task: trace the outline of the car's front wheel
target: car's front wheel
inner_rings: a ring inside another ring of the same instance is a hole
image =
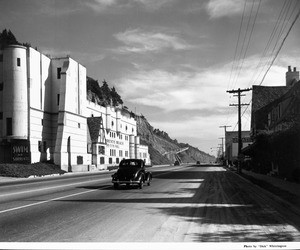
[[[118,189],[119,188],[119,184],[118,183],[114,183],[113,187],[114,185],[114,189]]]

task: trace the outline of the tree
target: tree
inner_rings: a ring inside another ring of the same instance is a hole
[[[103,94],[104,100],[104,104],[107,105],[111,105],[111,91],[105,79],[104,79],[102,83],[103,85],[101,86],[101,90]]]
[[[20,44],[17,40],[13,33],[9,30],[4,29],[0,34],[0,43],[1,49],[5,48],[6,46],[14,44],[14,45],[18,45]]]
[[[121,96],[119,95],[114,86],[111,90],[107,83],[105,79],[104,81],[103,79],[102,86],[100,86],[98,81],[90,77],[87,77],[87,92],[88,98],[96,100],[98,100],[97,103],[104,106],[111,105],[115,106],[122,105],[123,103]],[[92,98],[92,95],[96,96]]]
[[[123,102],[119,94],[116,92],[115,87],[113,87],[111,91],[111,94],[113,105],[114,106],[122,105],[123,103]]]

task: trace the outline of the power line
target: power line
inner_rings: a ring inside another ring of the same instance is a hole
[[[236,77],[236,81],[234,83],[234,87],[235,87],[242,69],[243,67],[247,52],[249,47],[253,32],[255,25],[259,10],[261,2],[261,0],[260,0],[256,11],[254,19],[249,36],[246,47],[244,51],[244,52],[240,67],[239,67],[237,76]],[[249,25],[251,20],[253,8],[254,8],[254,0],[253,1],[252,6],[249,19],[248,20],[247,28],[246,31],[243,43],[243,47],[242,48],[244,47],[245,38],[246,38]],[[242,49],[241,52],[242,54]]]
[[[292,4],[291,3],[290,1],[284,1],[284,3],[282,7],[278,17],[276,21],[275,25],[272,31],[268,41],[266,47],[265,47],[259,62],[256,67],[254,71],[255,72],[251,78],[249,86],[250,86],[252,81],[255,82],[259,77],[267,63],[265,62],[263,67],[261,67],[263,58],[265,57],[268,51],[274,37],[276,33],[279,26],[279,24],[282,20],[281,16],[284,15],[284,14],[287,9],[288,4]],[[260,68],[262,68],[255,81],[253,81],[255,74],[258,70]],[[266,60],[267,62],[270,60]]]
[[[227,85],[227,90],[230,84],[233,71],[233,70],[235,63],[238,47],[239,42],[242,28],[245,12],[246,6],[247,1],[245,1],[244,4],[243,12],[241,21],[239,29],[238,37],[237,42],[235,49],[234,58],[232,64],[230,75],[229,81]]]
[[[270,61],[267,69],[264,74],[262,79],[259,84],[259,86],[262,85],[263,82],[270,69],[274,63],[285,42],[291,30],[298,19],[300,14],[300,9],[298,9],[298,11],[286,33],[280,44],[280,45],[277,49],[275,54],[273,56],[272,61],[271,58],[271,56],[273,52],[274,52],[279,40],[278,39],[282,36],[283,32],[283,30],[281,27],[280,35],[276,41],[275,45],[270,56]],[[288,20],[290,20],[294,12],[297,8],[295,7],[300,3],[298,2],[297,1],[290,16]],[[248,104],[241,116],[245,116],[244,115],[252,101],[252,99],[251,99]],[[267,62],[264,67],[263,67],[264,69],[267,65]],[[235,125],[234,129],[235,129],[237,125]],[[286,17],[284,20],[285,23],[286,19]],[[286,24],[284,27],[285,27],[288,25]],[[288,14],[284,15],[287,16],[287,15]]]
[[[283,33],[289,22],[294,13],[295,9],[296,10],[298,9],[296,7],[299,2],[296,2],[296,3],[293,9],[292,7],[292,12],[290,15],[288,21],[287,18],[288,14],[290,11],[291,6],[291,2],[290,1],[288,6],[287,4],[285,9],[286,13],[282,12],[283,13],[281,14],[285,16],[281,24],[278,23],[278,25],[274,27],[273,31],[275,30],[272,40],[275,36],[276,32],[279,27],[279,24],[281,27],[277,35],[277,38],[274,45],[272,50],[270,53],[269,59],[267,59],[261,70],[253,84],[258,80],[260,76],[268,65],[271,65],[272,67],[274,55],[276,60],[277,55],[276,54],[276,48],[280,40],[280,39],[283,35]],[[265,54],[260,58],[262,59],[264,55],[267,55]],[[266,51],[266,53],[269,48],[269,46]]]

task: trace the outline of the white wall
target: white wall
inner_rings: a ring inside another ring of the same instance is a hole
[[[3,136],[5,137],[7,132],[6,123],[6,118],[12,118],[12,135],[8,138],[23,139],[28,139],[28,109],[27,76],[26,49],[26,47],[15,45],[13,45],[6,48],[3,52],[3,80],[4,84],[2,94],[3,116],[2,122]],[[20,66],[17,65],[17,60],[20,60]]]
[[[3,61],[0,61],[0,84],[3,84]],[[0,112],[3,112],[3,91],[4,90],[0,91]],[[3,127],[2,122],[3,124],[3,117],[2,120],[0,118],[0,138],[2,138],[3,134]],[[3,59],[3,52],[4,51],[0,50],[0,55]]]
[[[52,73],[55,74],[51,77],[55,78],[55,86],[60,90],[56,89],[54,92],[59,93],[60,96],[58,113],[58,127],[56,137],[56,141],[54,157],[54,163],[61,165],[62,169],[68,170],[68,165],[78,165],[78,157],[82,157],[84,166],[90,162],[89,156],[87,153],[87,126],[86,117],[82,115],[85,114],[85,107],[80,104],[84,104],[84,100],[80,100],[84,95],[84,99],[86,99],[86,80],[86,69],[70,58],[55,59]],[[57,79],[57,67],[62,67],[61,79]]]

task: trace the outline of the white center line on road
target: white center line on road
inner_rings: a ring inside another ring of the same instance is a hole
[[[53,189],[65,187],[79,185],[92,182],[97,182],[110,179],[112,178],[102,178],[104,179],[91,180],[82,182],[78,182],[70,184],[68,184],[57,186],[50,187],[44,188],[36,189],[25,191],[17,192],[13,193],[9,193],[0,195],[0,199],[2,197],[14,195],[18,195],[28,193],[43,191]]]
[[[24,194],[29,193],[42,191],[49,190],[53,189],[66,187],[79,185],[87,183],[94,182],[105,181],[111,179],[110,177],[108,178],[99,179],[95,180],[91,180],[82,182],[77,182],[75,183],[62,185],[50,187],[37,189],[12,193],[2,194],[1,193],[0,198],[2,197],[16,195]],[[169,173],[164,173],[160,174],[155,175],[158,176],[167,174]],[[178,171],[177,169],[174,171]]]
[[[94,190],[90,190],[78,193],[60,197],[55,198],[44,201],[34,203],[26,205],[8,209],[0,211],[0,215],[1,214],[12,211],[19,210],[25,208],[34,206],[62,199],[79,195],[96,191],[106,188],[104,186],[103,188],[99,188]],[[88,181],[77,183],[70,184],[52,187],[40,189],[33,190],[20,192],[16,193],[1,195],[0,196],[0,197],[9,195],[13,195],[26,193],[30,192],[39,191],[56,188],[61,187],[72,186],[85,183],[98,181],[100,180],[94,180],[92,181]],[[168,173],[161,173],[156,175],[157,176],[164,175]],[[105,179],[100,179],[102,180],[106,180],[111,178],[103,178]],[[181,169],[177,169],[174,171],[178,171]]]
[[[6,210],[0,211],[0,215],[1,214],[12,211],[17,210],[28,207],[30,207],[46,203],[53,201],[54,201],[66,198],[75,196],[96,191],[103,189],[105,187],[94,190],[90,190],[74,194],[69,195],[56,198],[44,201],[34,203],[18,207],[12,208]]]

